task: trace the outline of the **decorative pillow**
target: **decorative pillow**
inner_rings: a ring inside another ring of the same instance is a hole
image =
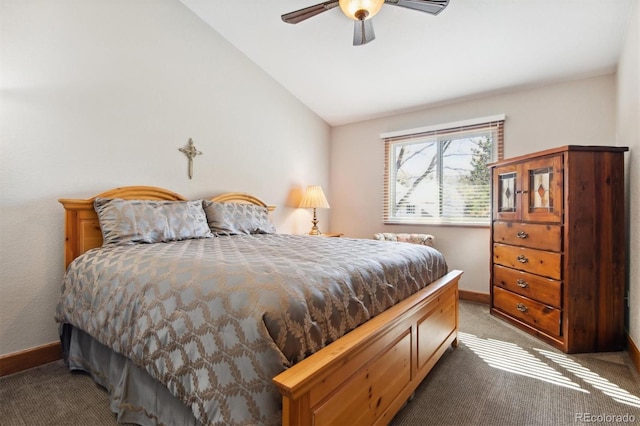
[[[268,234],[276,232],[275,228],[270,222],[267,208],[253,204],[243,203],[222,203],[218,202],[204,201],[204,209],[207,219],[209,227],[213,233],[217,235],[259,234]]]
[[[103,245],[116,245],[163,242],[212,237],[203,208],[203,201],[172,201],[134,200],[95,198],[94,207],[98,215],[103,237]]]

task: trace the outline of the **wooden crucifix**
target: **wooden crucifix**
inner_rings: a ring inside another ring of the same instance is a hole
[[[190,137],[187,147],[179,148],[179,151],[183,152],[188,158],[188,173],[189,179],[192,179],[193,173],[193,159],[198,155],[202,155],[203,153],[195,148],[194,144],[192,139]]]

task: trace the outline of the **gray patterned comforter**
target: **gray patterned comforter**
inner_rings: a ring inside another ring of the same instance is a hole
[[[70,324],[92,335],[96,340],[129,358],[163,384],[189,407],[203,424],[279,424],[281,399],[271,379],[289,366],[318,350],[446,273],[447,266],[441,254],[430,247],[401,243],[339,238],[325,238],[275,234],[271,235],[233,236],[165,243],[122,246],[94,249],[77,258],[68,268],[56,314],[56,321]]]

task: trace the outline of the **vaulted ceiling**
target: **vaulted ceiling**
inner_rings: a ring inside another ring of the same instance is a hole
[[[280,15],[322,2],[314,0],[180,0],[190,9],[329,124],[338,125],[487,94],[614,72],[622,46],[634,0],[451,0],[447,8],[437,16],[384,4],[373,20],[377,40],[363,46],[352,46],[353,24],[338,7],[295,25],[282,22]]]

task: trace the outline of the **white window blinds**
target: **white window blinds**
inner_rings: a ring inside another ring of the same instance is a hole
[[[380,135],[385,143],[385,170],[383,223],[485,225],[490,221],[490,176],[487,164],[503,158],[503,141],[504,115],[500,115],[442,125]]]

